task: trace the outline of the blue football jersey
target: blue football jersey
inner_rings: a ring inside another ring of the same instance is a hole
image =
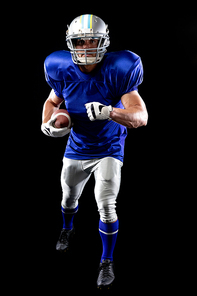
[[[127,134],[127,128],[113,121],[101,120],[90,121],[87,115],[85,104],[91,102],[99,102],[102,104],[124,109],[120,97],[127,93],[138,89],[138,85],[143,81],[143,69],[140,57],[129,51],[123,51],[107,53],[102,60],[93,71],[87,74],[81,72],[78,66],[73,63],[70,52],[62,50],[53,53],[47,57],[44,64],[46,81],[54,90],[57,96],[65,100],[65,106],[69,113],[74,124],[71,130],[68,140],[65,152],[65,157],[72,159],[86,159],[101,158],[110,156],[123,161],[124,153],[124,145]]]

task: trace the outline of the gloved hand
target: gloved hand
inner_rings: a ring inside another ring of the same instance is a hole
[[[63,128],[55,128],[54,125],[55,122],[57,117],[56,115],[54,116],[52,115],[50,120],[46,123],[42,123],[41,128],[42,132],[46,135],[52,137],[62,137],[69,133],[71,130],[71,129],[67,127]]]
[[[105,119],[111,120],[110,115],[110,113],[113,109],[111,105],[107,106],[100,104],[102,103],[96,102],[93,102],[85,104],[85,108],[86,106],[88,116],[91,121],[98,120],[107,120]]]

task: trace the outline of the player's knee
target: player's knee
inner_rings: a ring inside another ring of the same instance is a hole
[[[115,182],[110,180],[108,181],[102,181],[100,180],[96,182],[95,191],[95,196],[101,221],[105,223],[111,223],[117,220],[116,209],[116,200],[119,190],[119,182]]]
[[[119,191],[120,185],[120,183],[117,179],[117,182],[110,180],[98,180],[96,181],[95,190],[95,196],[98,207],[98,208],[107,207],[116,203],[116,199]]]
[[[117,216],[115,207],[112,207],[106,206],[104,207],[100,209],[99,208],[100,219],[102,222],[107,223],[112,223],[116,221],[118,217]]]
[[[78,204],[78,200],[74,200],[70,198],[64,198],[63,196],[62,200],[61,205],[64,209],[72,209],[76,208]]]
[[[99,212],[101,221],[105,223],[111,223],[117,220],[116,207],[116,196],[112,197],[111,195],[110,199],[108,196],[107,198],[103,196],[98,199],[97,202],[98,210]]]

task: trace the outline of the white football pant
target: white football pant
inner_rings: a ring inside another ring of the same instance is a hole
[[[121,178],[121,168],[123,164],[122,162],[114,158],[110,157],[106,157],[101,159],[83,160],[77,160],[69,159],[64,157],[63,162],[63,166],[61,176],[61,183],[63,194],[62,203],[62,207],[66,209],[73,209],[77,207],[79,199],[82,193],[83,189],[85,185],[89,179],[92,173],[94,173],[95,181],[95,187],[94,191],[99,213],[101,221],[105,223],[109,223],[113,222],[117,220],[116,207],[116,199],[119,191]]]

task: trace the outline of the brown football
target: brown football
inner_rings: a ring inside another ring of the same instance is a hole
[[[71,118],[67,110],[63,109],[59,109],[57,110],[53,113],[52,117],[55,117],[56,119],[56,121],[54,123],[54,127],[57,128],[62,128],[66,127],[70,128],[71,124]]]

